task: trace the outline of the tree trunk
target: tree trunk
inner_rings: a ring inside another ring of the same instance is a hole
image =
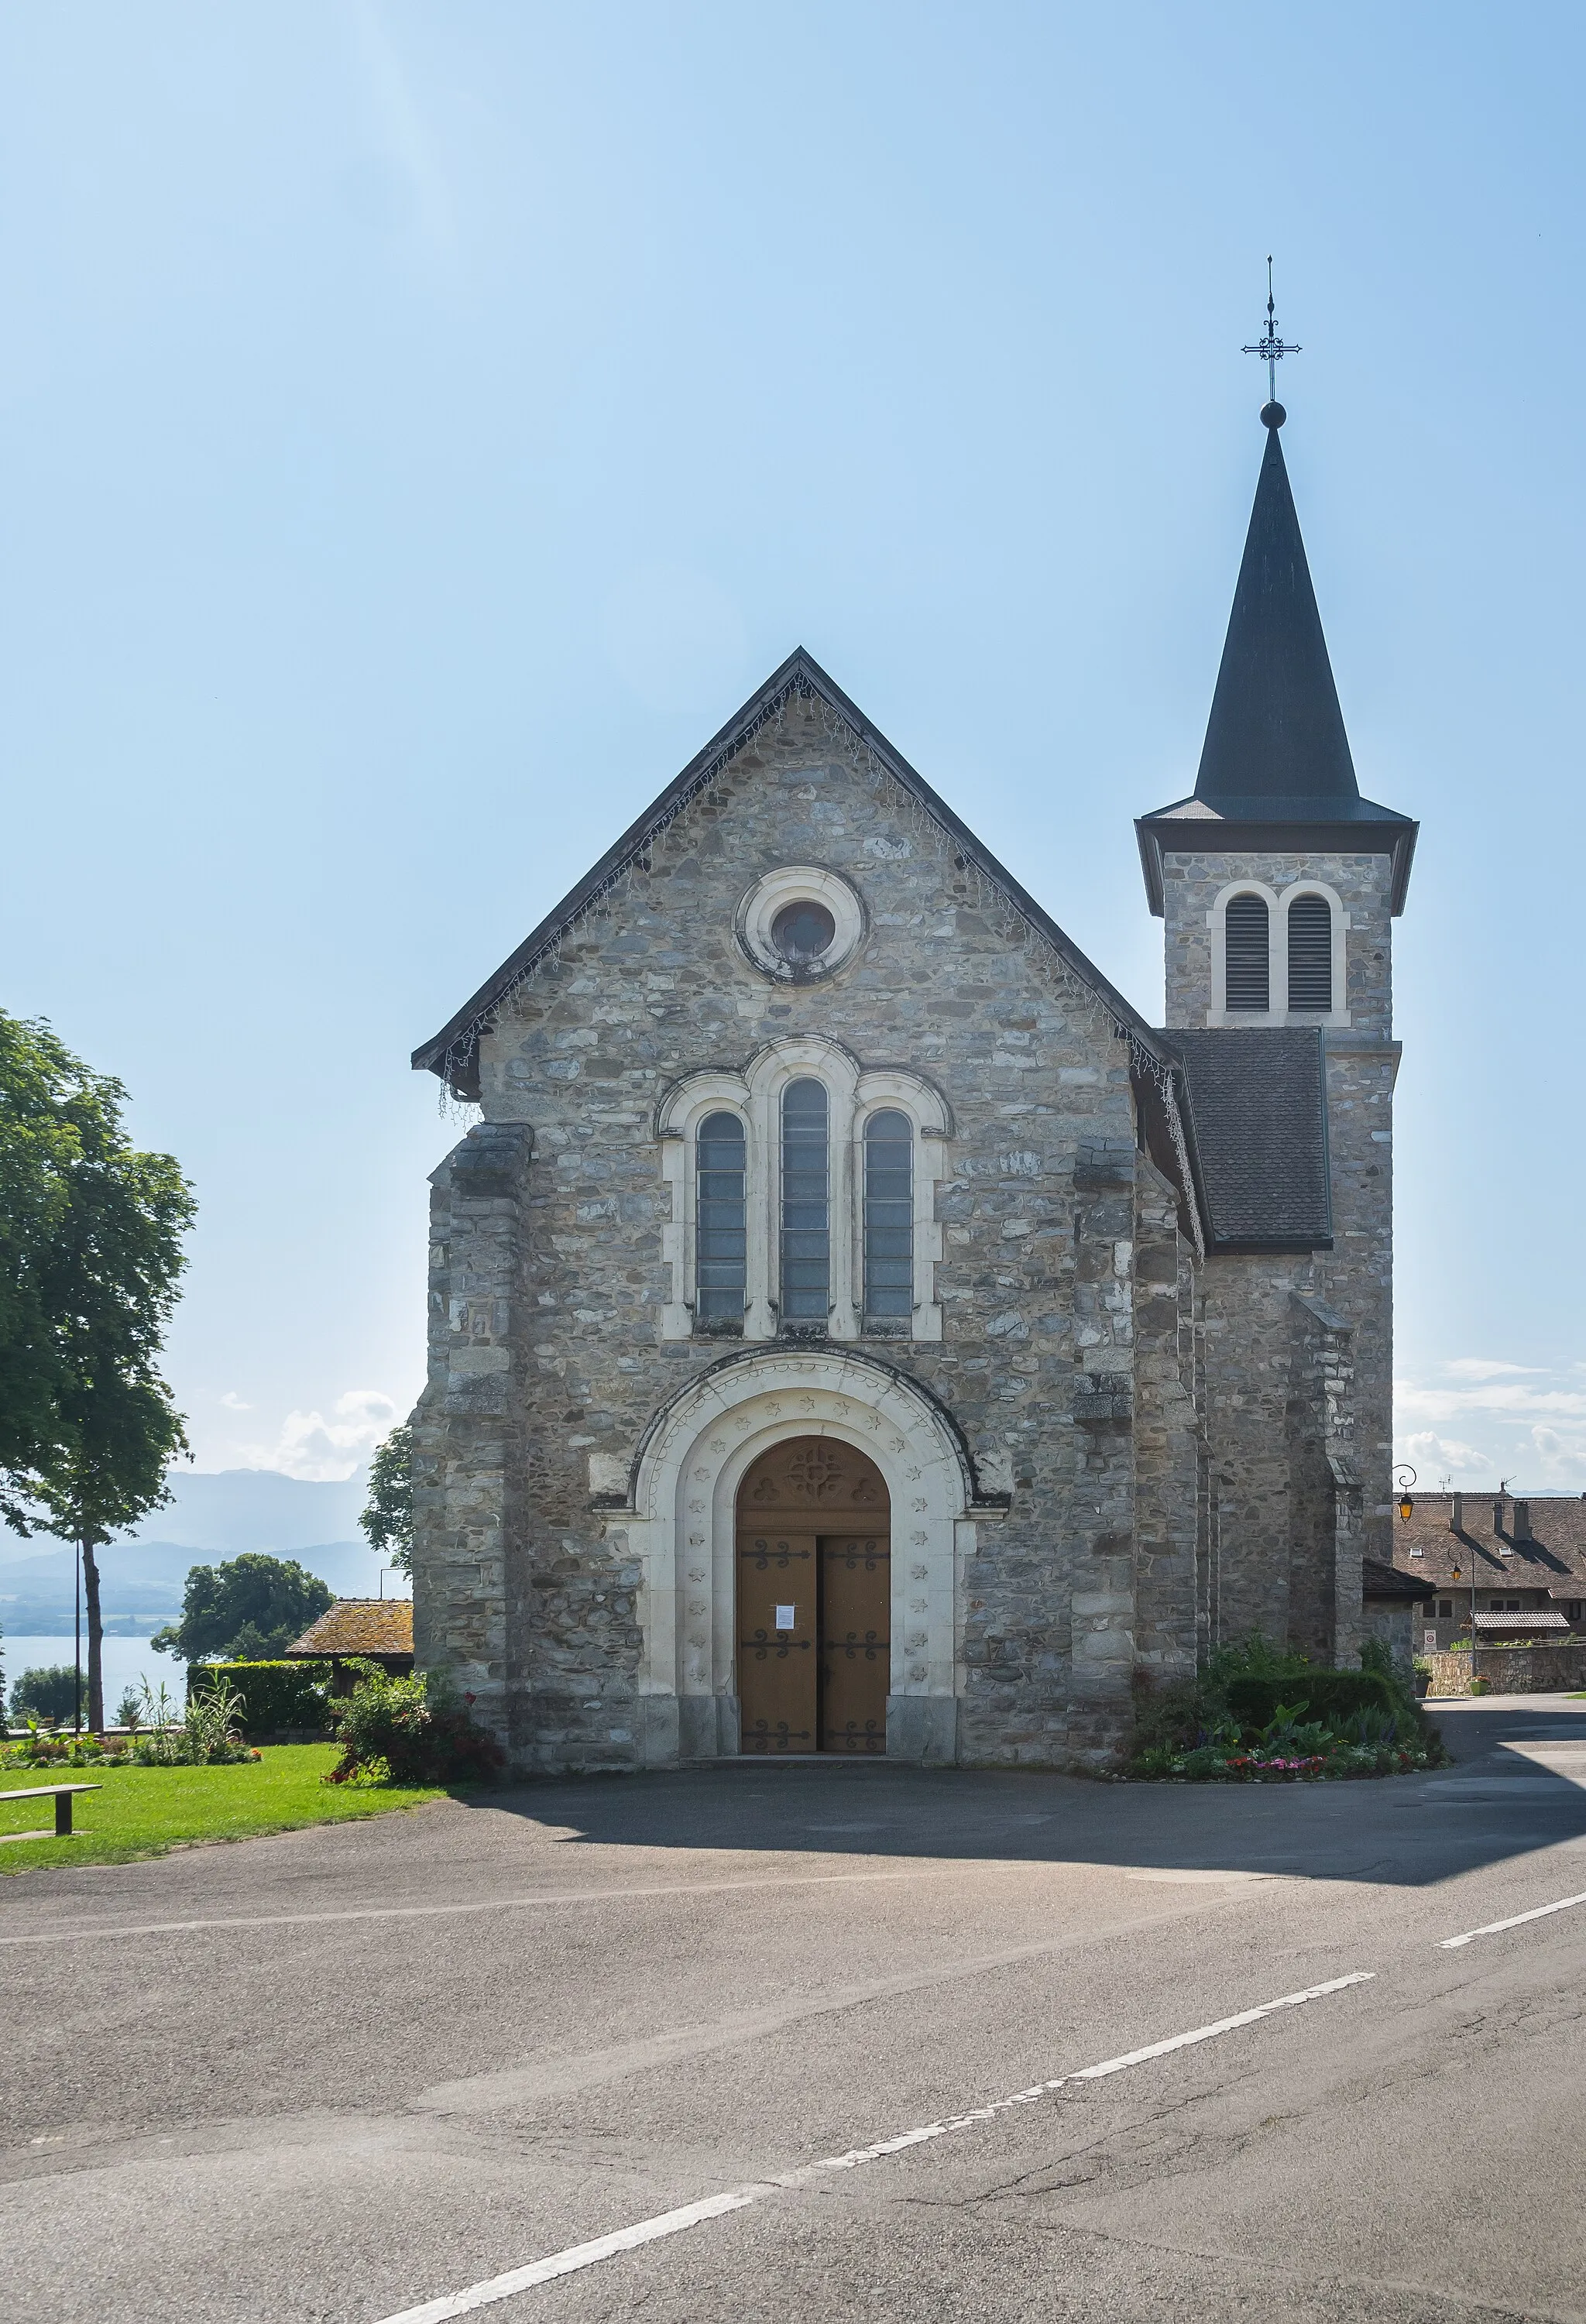
[[[102,1674],[102,1625],[99,1579],[93,1546],[86,1537],[81,1542],[82,1566],[88,1634],[88,1729],[94,1732],[101,1732],[105,1725]]]

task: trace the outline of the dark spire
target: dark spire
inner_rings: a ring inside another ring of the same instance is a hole
[[[1267,442],[1194,796],[1223,817],[1267,821],[1310,820],[1359,812],[1360,793],[1278,436],[1285,414],[1274,401],[1262,409]]]

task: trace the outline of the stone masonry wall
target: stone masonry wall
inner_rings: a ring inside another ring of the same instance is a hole
[[[1259,880],[1279,893],[1299,878],[1321,880],[1336,890],[1347,913],[1345,993],[1351,1023],[1323,1030],[1334,1248],[1314,1255],[1218,1256],[1205,1268],[1209,1434],[1216,1477],[1218,1596],[1224,1637],[1254,1626],[1282,1632],[1288,1623],[1286,1555],[1290,1524],[1286,1465],[1276,1448],[1289,1396],[1290,1293],[1313,1294],[1335,1309],[1352,1333],[1354,1443],[1367,1554],[1391,1556],[1392,1333],[1392,1096],[1400,1048],[1392,1037],[1389,858],[1379,854],[1187,853],[1167,855],[1164,864],[1167,1024],[1204,1026],[1213,999],[1211,911],[1218,892],[1236,879]]]
[[[515,1237],[516,1265],[491,1240],[492,1324],[480,1340],[456,1217],[460,1148],[437,1185],[444,1310],[425,1407],[419,1626],[423,1656],[486,1672],[503,1692],[514,1758],[525,1767],[635,1765],[636,1572],[591,1499],[591,1477],[624,1473],[646,1424],[667,1395],[724,1354],[722,1339],[663,1342],[659,1312],[672,1292],[659,1231],[670,1211],[655,1133],[656,1102],[679,1075],[705,1065],[738,1070],[761,1045],[797,1032],[843,1040],[866,1066],[905,1065],[935,1080],[954,1111],[936,1290],[945,1316],[941,1342],[865,1342],[941,1397],[988,1471],[1011,1475],[1010,1515],[984,1527],[964,1583],[959,1755],[983,1762],[1065,1764],[1103,1758],[1126,1719],[1136,1572],[1133,1446],[1137,1240],[1148,1249],[1150,1539],[1139,1554],[1151,1655],[1182,1658],[1194,1630],[1182,1569],[1194,1550],[1175,1512],[1179,1477],[1194,1451],[1176,1385],[1180,1273],[1159,1186],[1136,1218],[1134,1122],[1127,1052],[1102,1001],[1044,946],[890,775],[817,701],[793,697],[507,1004],[482,1049],[484,1139],[532,1131],[522,1177],[517,1217],[468,1218],[473,1238]],[[733,940],[734,908],[759,874],[789,862],[829,865],[854,881],[870,910],[870,933],[852,964],[827,982],[788,987],[757,972]],[[517,1434],[502,1424],[503,1399],[521,1416]]]

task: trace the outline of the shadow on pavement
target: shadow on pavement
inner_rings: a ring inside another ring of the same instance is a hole
[[[1092,1782],[1037,1770],[930,1769],[879,1760],[781,1761],[747,1757],[656,1773],[563,1777],[460,1796],[477,1813],[525,1819],[555,1831],[566,1844],[885,1859],[1059,1862],[1175,1872],[1263,1872],[1421,1886],[1487,1864],[1586,1837],[1586,1704],[1555,1695],[1428,1705],[1457,1764],[1434,1775],[1332,1784],[1223,1785]]]

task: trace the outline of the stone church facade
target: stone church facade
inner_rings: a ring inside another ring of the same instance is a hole
[[[807,654],[793,655],[415,1060],[483,1113],[433,1177],[429,1382],[415,1416],[415,1633],[420,1665],[452,1674],[523,1770],[630,1768],[738,1754],[880,1754],[927,1763],[1103,1766],[1128,1730],[1138,1675],[1185,1673],[1216,1643],[1256,1628],[1348,1663],[1361,1637],[1361,1554],[1387,1550],[1391,1332],[1391,919],[1402,907],[1416,825],[1359,795],[1270,406],[1267,449],[1195,793],[1137,824],[1149,906],[1166,921],[1166,1026],[1150,1027]]]

